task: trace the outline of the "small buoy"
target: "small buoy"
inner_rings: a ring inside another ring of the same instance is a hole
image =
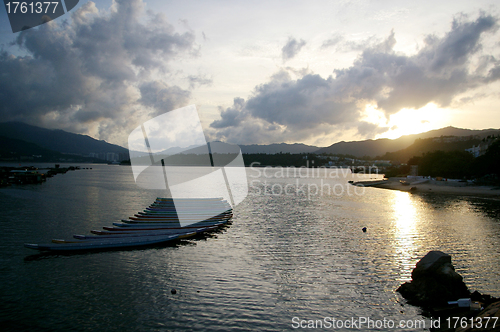
[[[176,289],[172,288],[174,289],[171,289],[171,293],[174,294],[176,294],[177,290],[176,292]]]
[[[366,232],[367,230],[366,226],[365,228],[364,226],[362,229],[363,232]]]

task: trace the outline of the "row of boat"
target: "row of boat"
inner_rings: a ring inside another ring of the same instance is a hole
[[[157,198],[154,203],[143,211],[136,214],[128,219],[113,223],[112,227],[104,226],[102,230],[90,230],[91,235],[74,235],[72,240],[53,239],[51,243],[45,244],[25,244],[26,248],[44,251],[65,251],[99,249],[133,247],[162,243],[194,236],[198,234],[213,231],[230,222],[233,215],[231,205],[221,198],[206,199],[175,199],[175,203],[171,198]],[[178,214],[183,213],[183,224],[188,226],[183,227],[180,222]]]

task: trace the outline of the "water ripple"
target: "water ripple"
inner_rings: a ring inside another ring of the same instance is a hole
[[[95,166],[92,172],[79,171],[56,177],[41,186],[26,189],[14,188],[0,190],[2,213],[0,217],[1,282],[0,287],[2,298],[0,321],[13,330],[150,331],[192,330],[231,331],[265,330],[270,331],[292,330],[292,318],[321,319],[326,316],[341,319],[363,316],[398,320],[420,318],[419,309],[407,305],[395,290],[401,283],[411,278],[411,271],[420,257],[430,250],[441,250],[452,255],[454,265],[470,288],[499,296],[500,256],[500,226],[497,206],[478,199],[411,194],[367,188],[363,196],[333,195],[316,196],[309,199],[304,195],[272,195],[252,189],[247,199],[236,208],[233,225],[210,237],[184,241],[180,244],[150,249],[117,251],[77,255],[51,256],[31,256],[22,243],[70,237],[75,233],[86,233],[132,214],[148,205],[160,193],[143,191],[135,187],[129,168]],[[294,183],[295,179],[267,179],[270,185]],[[170,294],[173,287],[178,294]],[[366,234],[360,230],[367,226]]]

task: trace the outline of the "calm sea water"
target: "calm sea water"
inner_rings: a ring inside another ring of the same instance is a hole
[[[395,290],[402,282],[407,281],[416,262],[430,250],[440,250],[451,254],[455,268],[463,277],[470,289],[500,297],[500,203],[494,200],[451,196],[417,195],[371,188],[356,192],[346,184],[353,176],[318,175],[311,170],[298,174],[248,169],[249,196],[236,208],[232,225],[221,232],[202,238],[154,248],[67,255],[42,255],[23,247],[23,243],[49,242],[53,238],[71,238],[73,234],[85,234],[132,215],[148,206],[161,193],[140,189],[135,185],[130,166],[82,165],[93,169],[70,172],[50,178],[45,184],[0,189],[0,323],[2,330],[23,331],[168,331],[175,330],[226,331],[272,331],[293,330],[293,318],[319,320],[324,318],[347,319],[362,317],[399,321],[421,319],[419,309],[406,304]],[[174,296],[170,291],[173,287],[178,291]]]

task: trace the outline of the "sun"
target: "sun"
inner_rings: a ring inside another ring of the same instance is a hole
[[[377,136],[376,138],[384,138],[395,139],[405,135],[416,134],[439,128],[445,127],[449,114],[448,110],[440,108],[432,102],[419,109],[412,109],[404,108],[394,114],[390,115],[388,121],[384,113],[379,110],[373,105],[367,105],[365,109],[365,116],[364,120],[378,125],[382,127],[388,127],[389,130]]]

